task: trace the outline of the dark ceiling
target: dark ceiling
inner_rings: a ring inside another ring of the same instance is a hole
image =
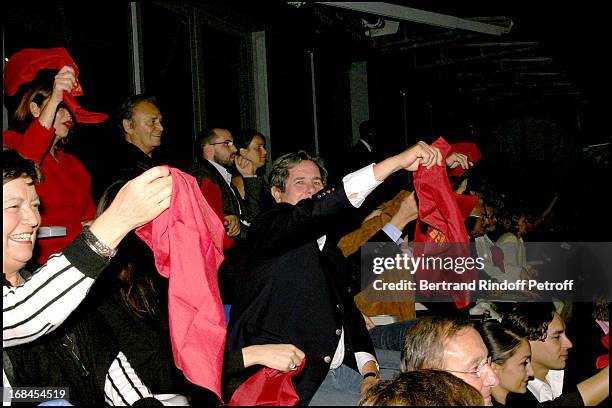
[[[599,101],[603,96],[602,87],[608,72],[602,54],[605,43],[605,16],[595,8],[585,5],[539,4],[537,8],[532,5],[500,2],[399,1],[387,3],[360,3],[373,5],[383,13],[389,10],[389,3],[501,27],[508,32],[500,35],[488,34],[456,28],[447,28],[388,17],[383,17],[386,28],[399,21],[398,29],[385,34],[385,28],[370,28],[381,22],[375,14],[360,12],[324,2],[291,2],[283,5],[285,12],[316,22],[312,29],[320,36],[340,35],[353,44],[356,54],[361,50],[375,53],[401,67],[404,72],[434,83],[436,88],[445,90],[461,102],[487,109],[495,109],[521,106],[550,101],[565,101],[587,103]]]

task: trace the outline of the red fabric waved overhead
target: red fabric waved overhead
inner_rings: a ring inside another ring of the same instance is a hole
[[[72,66],[75,71],[75,76],[78,80],[79,71],[76,64],[68,53],[65,48],[57,47],[58,48],[40,49],[28,48],[20,51],[11,56],[4,69],[4,91],[7,96],[13,96],[22,84],[32,81],[40,70],[45,69],[60,69],[64,66]],[[79,105],[74,97],[83,95],[82,87],[79,85],[71,93],[64,91],[63,100],[74,117],[77,122],[84,123],[101,123],[109,117],[105,114],[88,111],[79,106]]]
[[[265,367],[259,370],[237,388],[231,398],[228,406],[292,406],[297,405],[299,401],[299,397],[296,392],[291,378],[300,373],[306,362],[306,357],[300,366],[296,370],[285,373],[275,369]]]
[[[136,230],[137,235],[152,248],[158,272],[169,279],[168,300],[169,326],[173,353],[176,366],[181,369],[188,380],[212,391],[220,398],[223,359],[226,333],[225,315],[219,292],[217,274],[219,266],[223,260],[223,244],[224,228],[218,217],[203,197],[194,177],[174,168],[169,168],[174,182],[170,208],[152,221]]]
[[[414,243],[414,257],[438,257],[444,260],[450,258],[471,257],[468,232],[465,227],[464,221],[474,207],[478,198],[470,195],[458,195],[452,191],[445,166],[434,166],[429,169],[421,165],[414,175],[413,182],[418,199],[419,215],[417,222]],[[427,268],[419,268],[416,273],[417,279],[440,283],[442,282],[455,283],[471,282],[477,276],[473,268],[467,268],[461,273],[451,270],[436,267]],[[470,291],[451,291],[449,294],[458,308],[462,308],[470,304]],[[452,148],[443,138],[439,138],[431,145],[438,148],[445,158],[450,152]],[[430,291],[420,291],[429,297]]]

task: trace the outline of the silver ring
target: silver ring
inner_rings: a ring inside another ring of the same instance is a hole
[[[290,367],[290,370],[294,371],[297,370],[297,366],[294,362]]]

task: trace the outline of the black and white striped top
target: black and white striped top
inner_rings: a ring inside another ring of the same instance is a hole
[[[97,276],[107,264],[107,260],[95,253],[86,243],[80,234],[72,244],[63,250],[60,254],[52,255],[44,266],[40,268],[23,284],[17,287],[3,286],[3,347],[9,347],[33,341],[58,327],[83,300]]]

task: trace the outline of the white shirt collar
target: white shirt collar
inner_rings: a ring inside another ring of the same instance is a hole
[[[372,152],[372,148],[370,144],[365,141],[364,139],[360,138],[359,141],[363,143],[366,147],[367,149],[370,153]]]
[[[561,395],[563,386],[564,370],[554,370],[550,369],[545,377],[547,383],[536,378],[528,382],[527,388],[536,398],[539,402],[550,401],[560,396]]]
[[[229,186],[231,185],[232,175],[228,172],[226,168],[215,162],[211,160],[208,160],[220,173],[228,185]]]

